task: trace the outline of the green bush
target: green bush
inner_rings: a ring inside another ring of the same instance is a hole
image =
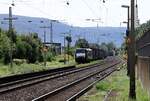
[[[99,90],[103,90],[104,91],[109,90],[110,86],[109,82],[107,81],[102,81],[96,85],[96,89]]]
[[[5,32],[1,31],[0,34],[0,59],[2,59],[4,64],[8,64],[10,61],[10,54],[9,56],[10,48],[10,40],[6,34]]]
[[[32,35],[21,35],[23,34],[19,35],[19,34],[17,35],[15,31],[7,32],[9,31],[2,31],[0,28],[0,59],[3,59],[4,64],[6,64],[10,63],[10,47],[13,47],[13,53],[12,51],[13,58],[22,59],[26,59],[28,63],[36,63],[34,62],[41,60],[39,61],[43,61],[42,50],[41,52],[40,48],[42,45],[42,43],[40,39],[39,39],[37,34],[35,33],[30,34]],[[10,45],[10,40],[12,36],[12,38],[13,46]]]
[[[6,51],[3,53],[4,55],[3,61],[5,65],[6,64],[10,63],[10,56],[8,51]]]
[[[39,50],[39,54],[38,59],[39,62],[43,62],[44,60],[44,56],[41,50]]]
[[[55,56],[50,52],[47,52],[46,55],[47,61],[51,62],[51,61],[55,60]]]
[[[16,48],[15,57],[20,59],[24,59],[26,56],[26,52],[27,50],[25,46],[26,46],[26,43],[22,41],[18,41],[16,44]]]
[[[23,35],[19,36],[18,37],[17,43],[16,48],[17,46],[16,51],[16,58],[18,58],[23,59],[23,58],[27,59],[28,63],[35,63],[37,61],[41,61],[42,63],[43,59],[43,56],[41,51],[40,48],[42,46],[42,42],[40,40],[37,35],[32,34],[27,36]]]

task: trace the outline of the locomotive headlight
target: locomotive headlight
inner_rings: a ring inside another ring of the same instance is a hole
[[[85,53],[76,53],[76,56],[79,57],[85,57]]]

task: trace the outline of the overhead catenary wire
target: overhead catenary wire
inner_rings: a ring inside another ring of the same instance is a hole
[[[99,16],[97,14],[89,5],[85,0],[81,0],[88,8],[91,12],[92,14],[93,12],[93,15],[99,18]]]
[[[32,1],[26,0],[14,0],[14,2],[17,8],[17,6],[18,6],[22,7],[20,6],[23,5],[29,8],[31,8],[35,10],[37,12],[32,12],[34,13],[39,12],[36,14],[40,13],[42,15],[48,16],[45,18],[49,17],[48,18],[52,17],[52,14],[43,10],[40,8],[30,5],[30,2],[32,5]],[[100,17],[99,13],[101,12],[96,12],[89,3],[85,0],[81,0],[87,7],[89,10],[96,18],[100,18]],[[45,1],[47,0],[43,0],[43,3],[42,3],[45,7],[46,2]],[[17,9],[17,11],[20,10],[21,11],[22,10],[26,10],[24,9]],[[58,20],[58,17],[54,17],[53,19],[57,18]],[[75,18],[75,19],[80,20],[82,19]],[[39,3],[42,1],[38,2]],[[83,19],[82,20],[83,22]]]
[[[51,14],[44,11],[36,7],[31,7],[33,6],[28,4],[28,3],[21,0],[23,2],[21,2],[24,6],[29,7],[33,9],[37,12],[42,14],[43,15],[47,16],[48,18],[45,19],[50,20],[52,19],[48,19],[51,17]],[[59,21],[64,21],[64,19],[60,19]],[[44,0],[43,5],[44,3],[44,8],[45,6],[45,0]],[[55,18],[52,18],[56,20],[57,20],[56,16]],[[20,5],[20,4],[19,3],[19,5]],[[65,19],[65,21],[66,21],[66,20]]]
[[[29,7],[35,10],[39,13],[43,14],[49,17],[52,16],[48,13],[47,13],[40,9],[35,7],[32,7],[32,4],[31,6],[27,3],[30,1],[18,0],[20,1],[16,0],[15,1],[13,0],[12,0],[11,4],[10,2],[0,2],[0,4],[5,5],[11,5],[9,4],[13,5],[12,4],[17,6],[14,7],[20,6],[18,5],[23,5],[27,7]],[[19,10],[21,9],[16,9]],[[33,11],[33,13],[34,13],[34,12]]]
[[[29,4],[31,2],[26,0],[15,0],[15,1],[13,0],[13,3],[15,3],[16,7],[20,5],[23,5],[27,7],[29,7],[33,9],[37,12],[41,13],[41,14],[46,15],[47,17],[51,17],[51,14],[44,11],[37,7],[33,7],[32,5]],[[89,6],[89,4],[85,0],[82,0],[84,4],[86,5],[93,15],[99,18],[98,16],[98,14],[96,14],[96,12],[93,10],[92,7]],[[43,2],[45,4],[45,0]],[[17,9],[17,10],[20,10],[20,9]],[[29,3],[28,2],[29,2]],[[44,5],[45,6],[45,5]],[[33,13],[34,13],[34,12]]]
[[[50,17],[49,13],[47,13],[40,9],[36,7],[31,6],[25,2],[20,2],[22,3],[26,6],[31,8],[42,14],[46,15],[46,16]]]

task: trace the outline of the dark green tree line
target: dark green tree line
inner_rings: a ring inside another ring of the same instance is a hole
[[[11,45],[10,43],[12,39],[13,57],[13,59],[17,58],[18,59],[26,59],[28,63],[36,63],[34,62],[38,61],[42,62],[43,60],[43,55],[42,48],[43,46],[41,40],[39,39],[37,34],[35,33],[33,33],[29,35],[15,34],[17,33],[13,30],[12,32],[4,31],[0,29],[0,60],[3,61],[4,64],[8,64],[10,61],[10,49]]]
[[[89,46],[89,44],[87,40],[86,39],[82,39],[80,38],[76,41],[75,46],[75,47],[82,48],[88,48]]]
[[[150,30],[150,20],[148,21],[147,22],[142,24],[138,27],[136,28],[135,33],[136,39],[139,39],[143,34],[149,30]]]

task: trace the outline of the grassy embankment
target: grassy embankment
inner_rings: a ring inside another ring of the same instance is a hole
[[[56,59],[51,62],[47,62],[47,66],[45,68],[43,64],[44,63],[39,63],[31,64],[23,63],[19,65],[13,64],[13,68],[10,68],[10,65],[5,65],[1,63],[0,64],[0,77],[5,76],[19,74],[27,73],[32,72],[40,71],[48,69],[57,68],[68,66],[72,65],[76,65],[78,67],[82,67],[93,64],[101,62],[101,60],[93,61],[89,63],[81,64],[76,64],[73,58],[73,57],[70,56],[70,59],[69,63],[65,64],[63,63],[65,62],[59,62],[64,59],[63,55],[61,55],[54,58]]]
[[[65,64],[62,62],[58,62],[63,59],[63,57],[61,54],[60,56],[56,56],[55,58],[56,59],[50,62],[47,62],[47,64],[45,68],[43,61],[42,63],[38,63],[38,62],[34,64],[23,63],[16,65],[17,64],[13,63],[13,68],[10,68],[10,65],[5,65],[1,63],[0,64],[0,76],[6,76],[10,75],[19,74],[33,72],[40,71],[48,69],[58,68],[66,66],[74,65],[75,63],[75,62],[71,56],[70,59],[69,63]]]
[[[81,101],[132,101],[134,100],[130,100],[128,99],[129,85],[129,79],[126,75],[126,69],[124,68],[119,71],[114,72],[113,74],[104,80],[99,82],[100,83],[97,83],[95,87],[92,87],[94,88],[78,100]],[[141,85],[139,81],[137,79],[136,81],[136,86],[137,100],[135,101],[150,101],[150,97],[148,96],[147,92],[143,90]],[[106,96],[108,95],[109,92],[110,94],[107,98],[106,100]],[[110,92],[111,90],[111,94]]]

